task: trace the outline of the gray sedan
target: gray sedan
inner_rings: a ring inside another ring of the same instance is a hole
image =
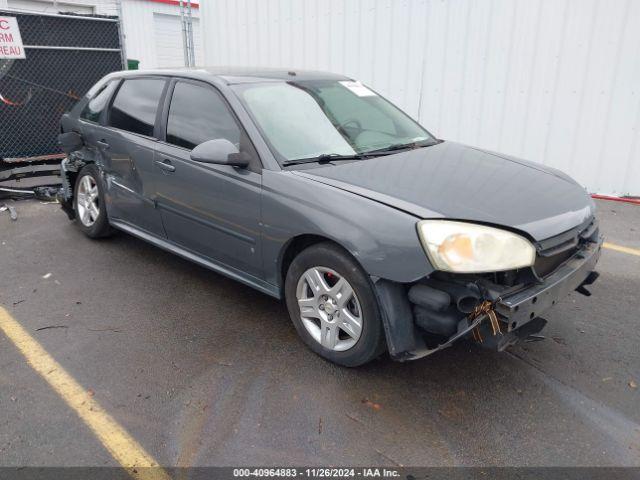
[[[588,296],[587,286],[598,277],[594,270],[602,243],[593,202],[582,187],[559,170],[436,138],[387,100],[358,81],[341,76],[317,72],[199,69],[116,72],[99,81],[61,121],[60,145],[69,155],[63,162],[62,207],[88,237],[97,238],[121,230],[285,301],[297,332],[313,352],[344,366],[362,365],[387,351],[396,360],[410,360],[430,355],[463,338],[500,351],[539,332],[547,322],[541,315],[574,289]]]

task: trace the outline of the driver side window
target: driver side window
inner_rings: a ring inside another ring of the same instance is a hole
[[[241,138],[242,132],[225,103],[218,93],[211,88],[190,83],[178,82],[175,86],[172,97],[167,122],[166,141],[171,144],[190,149],[208,140],[225,138],[240,149]]]

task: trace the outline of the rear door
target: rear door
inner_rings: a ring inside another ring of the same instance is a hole
[[[92,141],[101,157],[103,169],[106,174],[107,187],[109,194],[107,205],[110,218],[121,221],[160,238],[165,236],[160,215],[152,199],[154,176],[157,172],[153,165],[154,153],[157,142],[157,127],[161,109],[160,105],[169,80],[163,77],[126,78],[122,81],[107,111],[106,125],[94,128]]]
[[[156,199],[169,240],[188,250],[224,266],[261,278],[263,274],[261,255],[260,207],[262,178],[260,161],[249,139],[220,92],[210,84],[186,80],[173,80],[165,108],[165,137],[156,150],[156,168],[163,174],[156,184]],[[201,163],[191,160],[190,153],[195,146],[208,140],[225,138],[252,157],[251,165],[247,168]]]

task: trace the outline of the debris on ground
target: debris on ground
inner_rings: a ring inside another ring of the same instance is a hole
[[[29,189],[13,188],[0,186],[0,198],[9,198],[17,200],[32,198],[46,202],[57,202],[58,191],[62,190],[60,186],[41,186]]]
[[[41,327],[36,329],[36,331],[40,331],[50,329],[57,329],[62,328],[66,329],[69,327],[66,325],[51,325],[49,326]]]
[[[0,187],[0,198],[9,198],[14,199],[33,198],[34,194],[33,190],[27,189],[8,188],[4,187]]]
[[[5,212],[3,211],[8,210],[11,220],[16,221],[17,219],[17,213],[16,208],[12,206],[5,203],[0,206],[0,212]]]
[[[637,383],[635,381],[631,380],[628,384],[630,388],[636,389],[637,387]]]
[[[381,405],[379,403],[373,402],[367,399],[362,399],[361,402],[362,404],[371,408],[377,411],[381,409]]]
[[[58,203],[58,194],[61,189],[60,187],[42,186],[34,188],[34,195],[36,199],[41,201],[45,203]]]
[[[47,279],[51,277],[52,275],[52,273],[50,272],[42,276],[43,279]]]
[[[97,332],[105,332],[122,333],[122,330],[116,328],[106,327],[104,328],[87,328],[88,331]]]
[[[344,413],[346,414],[344,415],[353,421],[360,424],[364,425],[363,421],[352,415],[348,413]]]

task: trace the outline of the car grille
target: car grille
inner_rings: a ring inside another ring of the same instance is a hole
[[[597,237],[598,233],[598,221],[592,217],[580,225],[568,231],[554,237],[539,242],[536,260],[533,267],[537,275],[544,278],[552,273],[566,261],[578,252],[585,243]]]
[[[573,248],[557,254],[547,257],[537,255],[534,265],[534,269],[537,275],[544,278],[552,273],[566,261],[570,258],[577,252],[578,248]]]

